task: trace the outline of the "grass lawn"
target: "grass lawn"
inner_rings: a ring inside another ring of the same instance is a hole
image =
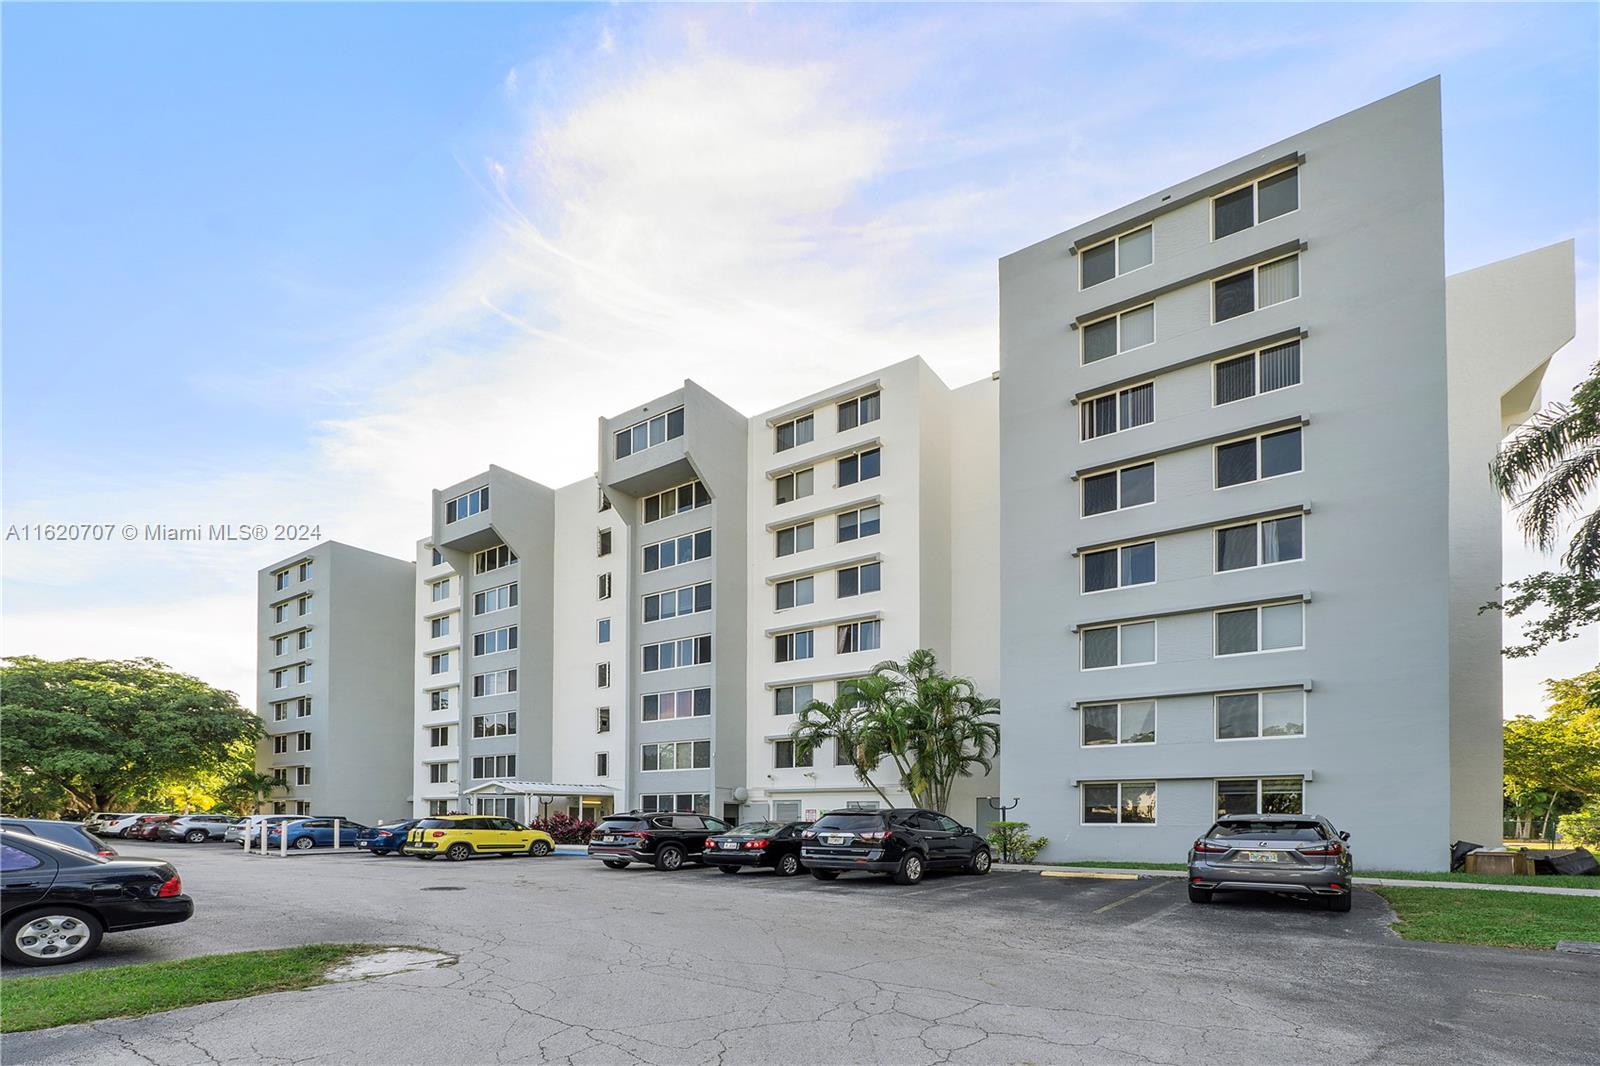
[[[1399,917],[1394,927],[1405,939],[1527,948],[1553,948],[1559,940],[1600,941],[1600,898],[1493,892],[1466,892],[1444,889],[1383,887],[1372,889],[1388,901]]]
[[[323,983],[327,969],[350,958],[386,949],[388,945],[318,944],[283,949],[240,952],[153,963],[125,965],[60,974],[8,975],[0,987],[3,1010],[0,1014],[0,1032],[15,1032],[166,1011],[193,1005],[310,987]]]

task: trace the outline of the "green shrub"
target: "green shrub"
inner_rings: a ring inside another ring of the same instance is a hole
[[[1578,812],[1561,816],[1558,823],[1559,834],[1569,846],[1593,849],[1600,848],[1600,800],[1592,800]]]
[[[1030,823],[1010,821],[999,821],[991,824],[987,839],[993,849],[1010,862],[1030,863],[1049,842],[1046,837],[1030,837],[1027,832]]]

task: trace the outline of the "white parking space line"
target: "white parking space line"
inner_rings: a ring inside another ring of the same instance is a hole
[[[1158,883],[1130,894],[1108,904],[1095,909],[1093,913],[1098,914],[1106,912],[1122,905],[1132,900],[1167,887],[1167,883]]]

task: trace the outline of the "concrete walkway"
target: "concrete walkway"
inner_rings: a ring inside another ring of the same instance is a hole
[[[1404,887],[1476,890],[1600,898],[1600,883],[1594,890],[1556,886],[1508,885],[1486,883],[1367,877],[1356,876],[1352,881],[1357,885],[1368,887]],[[1139,878],[1185,878],[1184,870],[1059,866],[1032,864],[1007,864],[995,863],[995,870],[1035,871],[1048,876],[1103,877],[1118,879]]]

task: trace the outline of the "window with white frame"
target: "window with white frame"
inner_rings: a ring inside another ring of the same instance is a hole
[[[611,598],[613,585],[612,578],[612,574],[608,572],[598,575],[598,600],[605,600]]]
[[[286,667],[281,669],[276,669],[272,671],[273,686],[276,690],[287,686],[290,672]]]
[[[446,799],[430,799],[428,802],[428,812],[430,816],[442,816],[450,813],[451,807],[451,802]]]
[[[1300,295],[1299,256],[1292,255],[1253,267],[1213,282],[1213,322],[1220,322],[1293,299]]]
[[[312,734],[308,732],[301,732],[296,734],[296,750],[302,752],[311,750],[312,746]]]
[[[516,754],[504,754],[503,755],[481,756],[472,758],[472,777],[476,779],[507,778],[516,776]]]
[[[289,586],[291,579],[291,571],[287,569],[275,573],[275,590],[284,590]]]
[[[275,623],[282,623],[287,619],[289,610],[289,604],[287,603],[273,605],[273,614]]]
[[[1085,289],[1151,264],[1153,260],[1153,238],[1152,227],[1148,225],[1099,243],[1079,252],[1080,266],[1080,288]]]
[[[455,764],[448,762],[429,763],[429,783],[434,784],[450,783],[453,779],[452,771]]]
[[[611,679],[611,664],[607,662],[596,663],[596,687],[603,689],[610,687]]]
[[[1085,552],[1082,557],[1083,592],[1090,593],[1156,582],[1156,543],[1152,540],[1132,544]]]
[[[307,766],[300,766],[295,768],[295,782],[297,786],[309,786],[312,782],[311,768]]]
[[[780,505],[811,496],[814,491],[814,468],[800,469],[780,476],[775,479],[775,503]]]
[[[1304,602],[1296,601],[1215,612],[1215,653],[1217,657],[1304,648]]]
[[[873,505],[840,513],[837,517],[837,542],[843,543],[875,535],[880,532],[880,505]]]
[[[708,493],[700,481],[696,480],[663,491],[644,498],[643,505],[644,522],[650,523],[708,505],[711,501]]]
[[[1303,514],[1289,514],[1216,529],[1216,570],[1220,572],[1251,568],[1301,560],[1303,556]]]
[[[878,620],[865,620],[838,626],[836,630],[836,653],[843,654],[879,649],[881,645],[881,630],[882,622]]]
[[[801,630],[795,632],[776,634],[773,639],[774,661],[780,663],[810,659],[814,657],[814,630]]]
[[[1085,628],[1080,634],[1082,669],[1088,670],[1156,662],[1156,621],[1146,620]]]
[[[881,591],[881,563],[871,562],[837,570],[837,598],[844,598]]]
[[[597,557],[604,557],[610,555],[612,550],[612,530],[608,528],[597,530]]]
[[[1154,382],[1146,383],[1084,399],[1080,404],[1080,423],[1081,439],[1088,440],[1152,423],[1154,419],[1153,404]]]
[[[450,727],[446,726],[429,727],[429,747],[445,747],[449,745],[449,739]]]
[[[639,797],[640,810],[647,813],[681,812],[686,813],[691,812],[705,815],[710,813],[710,794],[644,794]]]
[[[288,786],[288,767],[277,767],[272,769],[272,775],[276,786]],[[276,813],[283,813],[280,810]]]
[[[475,593],[473,597],[473,614],[478,616],[518,606],[518,582],[513,582]]]
[[[792,715],[802,711],[813,700],[813,687],[810,683],[790,686],[781,686],[774,689],[774,714],[780,716]]]
[[[609,733],[611,728],[611,712],[609,707],[598,707],[596,710],[596,730],[597,734]]]
[[[1215,476],[1217,489],[1299,472],[1303,467],[1302,428],[1294,427],[1287,429],[1217,445],[1215,449]]]
[[[441,689],[430,692],[430,711],[436,711],[450,710],[452,702],[449,689]]]
[[[309,595],[303,595],[297,599],[297,612],[301,617],[309,613],[311,598]]]
[[[814,548],[814,522],[805,522],[797,525],[775,530],[775,549],[777,557],[783,557]]]
[[[447,578],[431,583],[430,587],[431,591],[431,600],[434,602],[439,602],[448,598],[450,594],[450,579]]]
[[[437,638],[448,636],[450,631],[450,615],[444,615],[430,620],[430,638]]]
[[[711,691],[708,687],[646,694],[642,697],[641,720],[646,722],[672,720],[709,716],[711,712]]]
[[[517,735],[517,711],[507,711],[473,716],[473,737],[478,738]]]
[[[643,549],[643,570],[647,573],[711,557],[712,535],[710,528],[689,534],[646,545]]]
[[[1083,824],[1156,824],[1157,784],[1153,781],[1124,781],[1113,782],[1085,783],[1081,785],[1083,804]]]
[[[597,777],[607,777],[609,774],[609,753],[603,752],[595,753],[595,773]]]
[[[518,625],[497,628],[473,635],[473,655],[480,656],[513,650],[518,647]]]
[[[712,606],[712,586],[710,581],[643,596],[643,621],[647,623],[697,613],[709,611]]]
[[[1082,479],[1082,512],[1085,517],[1153,503],[1155,499],[1155,462],[1147,462],[1087,476]]]
[[[1155,337],[1155,309],[1152,303],[1085,324],[1081,329],[1081,362],[1086,365],[1154,343]]]
[[[313,569],[313,560],[305,560],[300,563],[298,569],[298,581],[305,582],[311,578]]]
[[[297,636],[297,650],[305,650],[311,648],[312,644],[312,638],[310,629],[303,629],[298,631]]]
[[[1304,778],[1299,776],[1287,777],[1223,779],[1217,780],[1217,816],[1264,814],[1287,814],[1296,815],[1304,813]]]
[[[479,815],[507,819],[515,819],[517,799],[513,797],[476,797],[476,813]]]
[[[473,675],[473,696],[482,697],[517,692],[517,669],[506,670],[492,671]]]
[[[1214,405],[1218,406],[1298,385],[1301,379],[1300,341],[1291,342],[1220,360],[1214,364]]]
[[[853,399],[842,402],[837,405],[838,420],[837,425],[839,431],[845,431],[878,420],[881,416],[881,392],[874,391]]]
[[[794,579],[777,582],[775,586],[775,610],[784,610],[798,606],[808,605],[814,603],[814,579],[811,575]]]
[[[288,701],[280,701],[271,704],[272,708],[274,721],[282,721],[287,719],[288,715]]]
[[[273,754],[286,754],[288,750],[288,734],[274,735],[272,739]]]
[[[447,501],[445,505],[445,522],[449,524],[487,510],[489,506],[489,488],[484,486]]]
[[[312,712],[312,698],[308,697],[303,697],[294,701],[296,713],[296,717],[309,717]]]
[[[429,655],[430,675],[436,675],[444,673],[448,671],[450,666],[450,654],[448,651]]]
[[[801,751],[794,740],[790,739],[774,740],[773,745],[774,769],[809,768],[814,765],[814,751],[810,750]]]
[[[273,637],[273,652],[275,656],[282,656],[289,648],[291,638],[287,635]]]
[[[645,771],[699,769],[709,768],[711,744],[710,739],[647,744],[641,747],[641,769]]]
[[[474,555],[474,573],[479,574],[490,572],[511,565],[517,561],[517,556],[506,544],[501,544],[478,552]]]
[[[641,421],[614,433],[614,458],[621,459],[682,436],[684,432],[684,410],[680,407]]]
[[[1216,718],[1216,739],[1221,740],[1285,738],[1303,736],[1305,732],[1305,692],[1302,688],[1218,694],[1215,698]]]
[[[644,645],[642,649],[642,668],[645,673],[709,663],[711,659],[711,638],[708,634],[676,640]]]
[[[847,456],[841,457],[838,461],[838,485],[843,487],[879,477],[881,473],[881,448],[872,448]]]
[[[306,683],[309,679],[309,665],[305,663],[301,663],[294,668],[295,678],[297,683]]]
[[[1296,210],[1298,206],[1298,168],[1290,168],[1253,181],[1246,185],[1220,194],[1212,199],[1213,239],[1219,239]]]
[[[1082,706],[1082,746],[1154,744],[1157,738],[1157,714],[1155,701],[1144,701],[1090,704]]]
[[[800,445],[811,442],[814,438],[815,425],[813,415],[807,414],[794,419],[774,426],[774,451],[779,452],[788,450]]]
[[[431,565],[436,567],[443,565],[445,561],[442,551],[436,547],[431,547]]]
[[[608,618],[598,619],[596,625],[596,642],[602,644],[611,642],[611,619]]]

